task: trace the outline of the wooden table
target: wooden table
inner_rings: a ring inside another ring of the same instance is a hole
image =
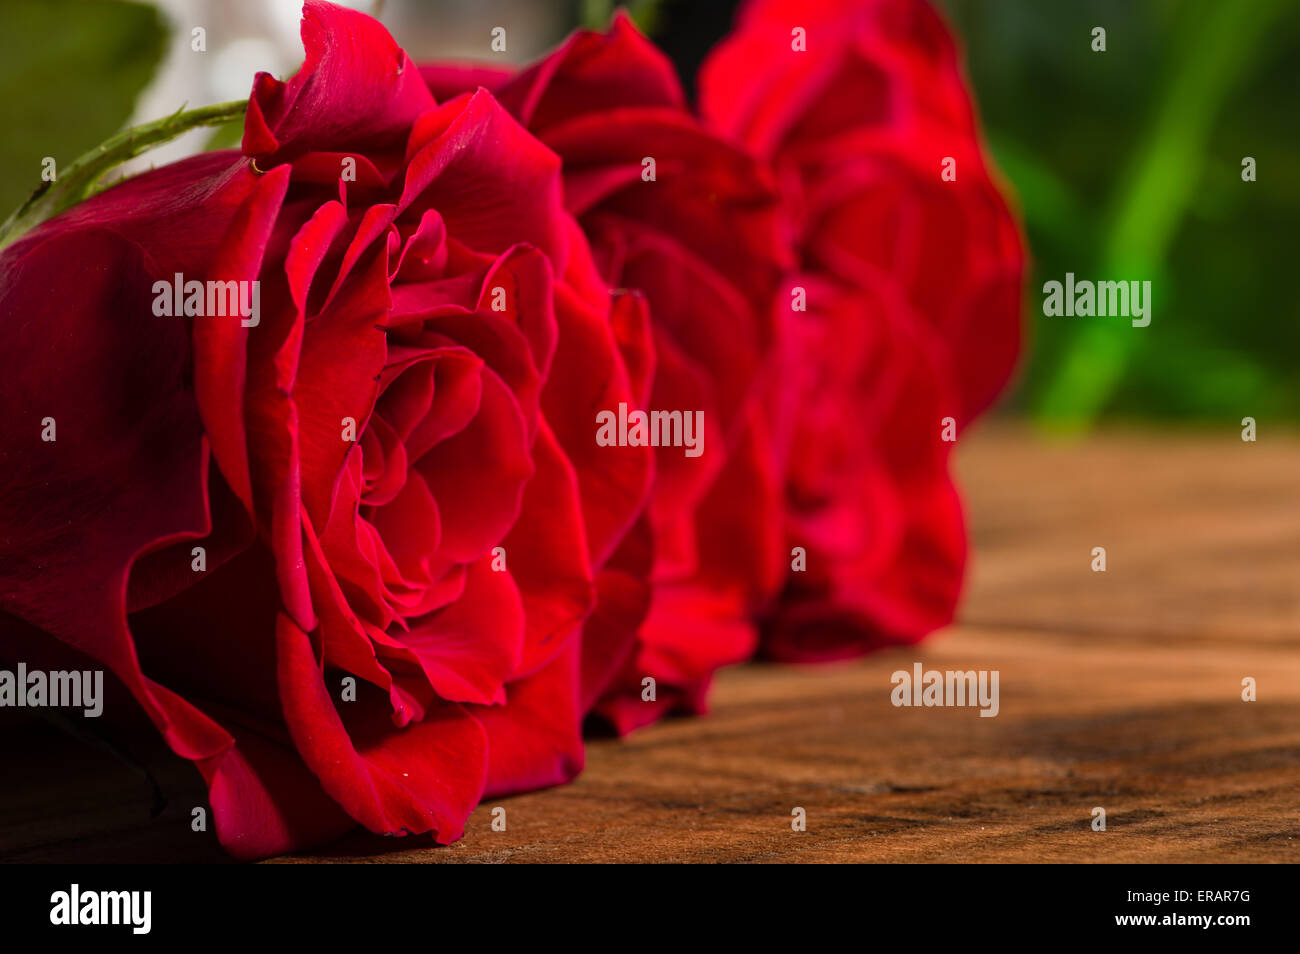
[[[1299,861],[1300,844],[1300,439],[1269,434],[1250,445],[1228,421],[1220,433],[1109,432],[1074,443],[1051,442],[1004,424],[971,434],[958,454],[977,549],[960,622],[923,645],[828,668],[743,667],[720,675],[709,718],[670,721],[623,740],[592,742],[585,774],[571,786],[487,803],[472,815],[463,841],[446,848],[357,834],[318,852],[279,861],[1092,861]],[[212,836],[190,833],[187,806],[203,803],[197,772],[158,751],[147,760],[171,798],[166,812],[150,822],[148,786],[122,765],[46,730],[0,739],[10,777],[0,798],[0,856],[18,860],[221,860]],[[999,670],[1000,715],[981,719],[975,709],[895,708],[889,703],[890,674],[918,662],[928,669]],[[1107,573],[1090,570],[1095,545],[1107,548]],[[1242,701],[1242,678],[1257,680],[1258,702]],[[505,806],[508,828],[493,832],[490,811]],[[806,809],[807,831],[791,831],[791,811]],[[1091,830],[1093,807],[1106,809],[1106,832]]]

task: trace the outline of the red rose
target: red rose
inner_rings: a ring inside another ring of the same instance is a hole
[[[1024,253],[1017,225],[991,178],[958,55],[943,22],[922,0],[755,0],[744,7],[735,31],[709,56],[699,77],[701,110],[709,121],[773,166],[795,224],[800,266],[790,285],[805,289],[807,310],[794,313],[795,347],[782,366],[797,376],[795,400],[783,410],[793,417],[785,493],[788,546],[806,550],[806,569],[788,572],[781,600],[766,621],[763,650],[778,659],[820,659],[850,655],[884,643],[913,641],[951,620],[960,591],[966,548],[960,504],[947,470],[951,439],[998,395],[1013,368],[1019,345],[1019,312]]]
[[[643,301],[607,292],[576,223],[562,206],[559,162],[484,90],[439,106],[406,56],[375,20],[322,2],[304,8],[305,65],[287,84],[260,73],[248,109],[242,153],[209,153],[128,180],[34,230],[0,256],[0,399],[0,646],[32,664],[83,654],[114,673],[179,754],[196,762],[208,784],[218,835],[233,853],[250,858],[304,846],[359,824],[386,834],[430,832],[450,842],[482,796],[568,780],[583,764],[580,631],[593,606],[596,580],[643,510],[653,466],[649,449],[595,447],[590,409],[639,402],[653,360]],[[230,282],[258,307],[229,315],[166,316],[201,282],[196,311],[212,300],[211,282]],[[57,420],[57,440],[39,439],[45,417]],[[629,632],[643,608],[627,604]],[[622,555],[635,566],[635,534]]]
[[[657,448],[655,481],[642,549],[599,579],[598,609],[584,636],[587,693],[597,712],[623,733],[673,710],[700,712],[713,671],[749,657],[757,644],[752,618],[774,592],[781,578],[780,473],[762,400],[773,381],[773,351],[781,335],[773,299],[790,260],[775,184],[756,161],[706,130],[690,114],[671,64],[620,13],[607,34],[579,31],[553,53],[516,74],[479,66],[428,64],[421,71],[439,99],[485,85],[535,135],[562,158],[567,207],[580,219],[604,278],[614,287],[634,289],[649,302],[657,358],[651,387],[634,406],[655,411],[703,410],[704,453],[692,458],[677,446]],[[603,609],[630,605],[638,599],[648,604],[648,614],[632,645],[623,626],[606,626]],[[649,591],[638,585],[637,563],[649,575]],[[643,683],[655,679],[653,702]]]

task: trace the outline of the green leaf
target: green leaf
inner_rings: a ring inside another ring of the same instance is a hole
[[[247,101],[241,100],[176,113],[161,120],[127,129],[75,160],[60,172],[56,182],[44,184],[0,228],[0,250],[37,225],[89,196],[102,176],[112,168],[158,144],[175,138],[188,130],[204,126],[223,125],[246,112]]]
[[[242,111],[239,116],[214,129],[204,144],[204,150],[209,151],[236,148],[240,146],[244,130],[244,121]]]
[[[660,0],[625,0],[617,4],[612,0],[581,0],[580,24],[590,29],[603,31],[608,26],[616,7],[622,6],[641,31],[648,35],[652,33],[658,23]]]
[[[59,170],[72,158],[111,135],[130,119],[137,96],[150,80],[164,53],[167,31],[157,11],[149,5],[118,0],[3,0],[0,4],[0,160],[0,215],[17,206],[40,181],[43,157],[53,157]]]

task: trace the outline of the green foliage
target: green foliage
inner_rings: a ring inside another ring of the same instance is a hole
[[[111,169],[159,144],[169,141],[191,129],[208,126],[225,126],[244,115],[248,101],[240,100],[191,110],[183,110],[162,119],[126,129],[66,165],[54,183],[42,185],[0,228],[0,250],[26,232],[98,191],[100,179]]]
[[[0,218],[7,216],[41,184],[42,157],[53,156],[60,171],[75,158],[115,133],[130,117],[136,97],[147,84],[163,55],[167,31],[153,6],[116,0],[1,0],[0,5],[0,174]]]
[[[581,0],[580,9],[581,25],[591,29],[606,29],[616,8],[622,7],[642,31],[649,34],[657,28],[660,0],[623,0],[617,3],[612,0]]]
[[[204,144],[204,149],[209,151],[215,150],[239,148],[241,144],[244,130],[244,118],[242,110],[236,118],[214,128],[212,132]]]
[[[963,44],[993,153],[1020,197],[1034,260],[1026,307],[1031,348],[1018,401],[1050,428],[1084,429],[1102,414],[1239,420],[1244,415],[1300,417],[1300,330],[1292,278],[1300,204],[1300,149],[1295,62],[1300,53],[1300,19],[1291,0],[1128,2],[1124,0],[1054,3],[945,0]],[[1151,279],[1154,317],[1147,329],[1106,318],[1050,318],[1042,315],[1042,284],[1070,272],[1085,279]],[[1248,155],[1258,160],[1257,182],[1241,181],[1241,159]],[[1107,30],[1107,52],[1091,50],[1091,30],[1099,25]]]

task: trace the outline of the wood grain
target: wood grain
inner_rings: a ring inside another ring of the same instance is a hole
[[[620,741],[593,741],[584,775],[570,786],[487,803],[472,815],[463,841],[435,849],[425,840],[352,835],[320,851],[277,861],[491,862],[520,861],[911,861],[1298,861],[1300,849],[1300,439],[1274,436],[1246,445],[1231,426],[1216,436],[1109,432],[1077,443],[1055,443],[1003,426],[971,435],[958,453],[976,550],[960,622],[923,645],[832,667],[747,666],[720,674],[709,718],[670,721]],[[190,833],[188,805],[204,803],[196,772],[154,748],[145,757],[171,798],[166,812],[149,822],[150,789],[124,766],[37,726],[0,737],[9,777],[0,796],[0,855],[9,860],[221,860],[211,835]],[[999,670],[1001,705],[997,718],[979,718],[975,709],[895,708],[889,703],[890,673],[919,661],[927,668]],[[1090,571],[1092,547],[1107,547],[1108,572]],[[1258,682],[1258,702],[1241,701],[1241,679]],[[1089,828],[1094,806],[1107,809],[1107,831]],[[807,832],[791,831],[791,809],[807,811]],[[492,831],[490,811],[504,806],[508,829]]]

